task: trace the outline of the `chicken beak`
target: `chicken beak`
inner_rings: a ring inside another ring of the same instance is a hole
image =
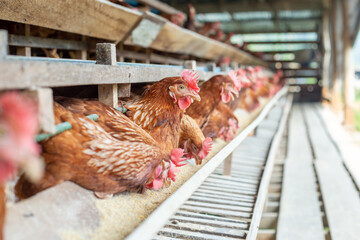
[[[201,97],[196,92],[192,91],[189,91],[191,92],[187,95],[189,96],[193,99],[191,100],[200,101],[201,101]]]

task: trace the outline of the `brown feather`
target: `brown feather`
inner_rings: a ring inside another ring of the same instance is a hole
[[[95,122],[83,116],[70,112],[55,102],[54,108],[56,123],[67,121],[71,123],[73,128],[47,140],[41,143],[43,151],[42,156],[44,157],[46,165],[46,172],[44,177],[35,187],[22,178],[16,185],[16,193],[19,198],[27,197],[47,188],[65,181],[72,181],[87,189],[97,192],[112,193],[117,193],[125,191],[132,191],[139,192],[143,191],[145,185],[151,181],[155,171],[156,167],[164,161],[170,161],[170,154],[165,154],[158,147],[149,145],[142,142],[119,141],[111,136]]]

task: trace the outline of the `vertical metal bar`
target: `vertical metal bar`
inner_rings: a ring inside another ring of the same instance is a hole
[[[225,160],[224,159],[223,171],[223,175],[230,176],[231,174],[232,159],[233,157],[231,152]]]

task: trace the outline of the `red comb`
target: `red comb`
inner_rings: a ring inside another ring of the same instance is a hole
[[[240,79],[238,79],[236,71],[232,70],[230,72],[229,70],[228,76],[230,77],[234,84],[234,88],[236,91],[240,91],[240,90],[242,86],[241,87],[241,83]]]
[[[177,180],[176,179],[176,173],[180,171],[179,170],[172,161],[170,164],[170,168],[168,172],[168,178],[169,178],[173,181]]]
[[[191,89],[192,90],[196,92],[196,94],[200,90],[197,84],[199,82],[197,81],[199,77],[196,72],[186,69],[184,69],[181,74],[181,76],[188,84]]]
[[[183,161],[187,159],[185,158],[183,158],[184,152],[184,150],[180,148],[176,148],[171,151],[171,160],[174,165],[178,167],[186,165],[185,163],[180,163]]]
[[[255,71],[254,67],[249,66],[248,68],[247,66],[247,71],[249,71],[251,73]]]
[[[259,72],[263,70],[262,69],[260,66],[256,66],[255,69],[255,71]]]
[[[211,138],[209,137],[207,137],[203,142],[201,152],[200,150],[199,157],[202,159],[204,159],[208,154],[211,150],[212,149],[212,145],[213,143]]]

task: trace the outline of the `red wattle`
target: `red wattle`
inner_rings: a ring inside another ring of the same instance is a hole
[[[221,96],[222,102],[227,103],[230,101],[231,97],[231,93],[229,92],[225,92],[224,94],[223,92]]]
[[[178,104],[179,108],[183,110],[189,107],[191,103],[191,98],[188,96],[184,97],[183,97],[179,99]]]

